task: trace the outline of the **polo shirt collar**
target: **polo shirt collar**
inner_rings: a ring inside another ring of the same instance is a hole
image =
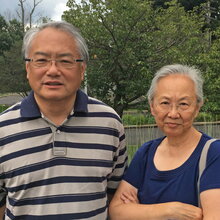
[[[33,118],[39,118],[41,117],[41,113],[34,97],[34,93],[32,90],[29,95],[21,101],[21,115],[22,117]],[[77,93],[74,107],[73,111],[76,112],[88,112],[88,106],[87,108],[88,102],[88,97],[82,90],[78,90]]]

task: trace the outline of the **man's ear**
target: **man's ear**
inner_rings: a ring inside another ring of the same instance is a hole
[[[30,65],[27,61],[25,65],[26,71],[26,78],[29,79]]]
[[[84,61],[81,66],[81,80],[83,81],[85,77],[85,73],[87,65]]]

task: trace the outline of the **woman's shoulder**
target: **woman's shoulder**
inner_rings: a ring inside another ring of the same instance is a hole
[[[203,144],[205,145],[206,142],[212,139],[216,139],[212,142],[211,142],[208,152],[208,158],[213,157],[220,157],[220,139],[216,138],[213,138],[209,136],[208,135],[203,133],[202,139],[203,138],[205,143]]]
[[[216,154],[220,156],[220,139],[216,139],[216,140],[212,142],[210,148],[210,152],[212,152],[212,154]]]
[[[218,148],[220,147],[220,138],[214,138],[204,133],[202,133],[202,139],[203,139],[205,143],[210,140],[213,139],[213,143],[212,141],[211,145],[213,148],[214,146]]]

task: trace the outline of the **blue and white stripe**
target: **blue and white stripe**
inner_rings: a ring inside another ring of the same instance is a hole
[[[122,125],[120,119],[113,109],[99,101],[89,97],[80,90],[78,90],[74,111],[62,125],[57,127],[42,116],[35,101],[32,93],[25,99],[21,102],[11,107],[0,116],[0,183],[2,196],[7,191],[6,204],[6,214],[5,219],[40,220],[61,219],[65,220],[74,219],[92,219],[103,220],[107,218],[107,192],[113,193],[117,187],[121,179],[125,169],[127,159],[124,130]]]

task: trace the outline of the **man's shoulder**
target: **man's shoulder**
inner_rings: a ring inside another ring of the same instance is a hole
[[[9,118],[13,117],[11,118],[18,116],[20,113],[21,106],[21,102],[19,102],[15,104],[7,108],[7,109],[0,113],[0,121],[4,120],[4,118]]]
[[[107,112],[117,115],[119,117],[116,111],[111,107],[105,103],[97,99],[92,97],[88,97],[88,104],[89,110],[96,111]]]
[[[15,124],[20,120],[20,107],[21,103],[19,103],[21,102],[17,103],[5,110],[6,111],[1,112],[0,117],[0,127],[1,129],[6,128],[7,130],[7,126]]]

